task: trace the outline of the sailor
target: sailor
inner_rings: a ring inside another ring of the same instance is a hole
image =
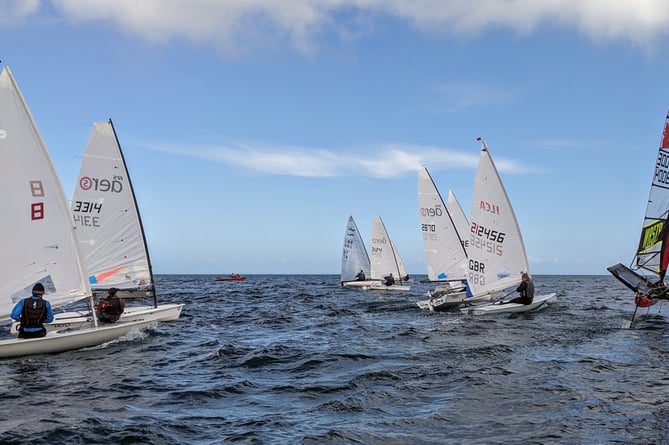
[[[44,286],[38,282],[33,287],[31,297],[23,299],[16,304],[13,309],[11,314],[11,318],[20,321],[18,337],[26,339],[44,337],[47,331],[43,324],[53,322],[54,315],[49,301],[43,299],[43,295],[45,291]]]
[[[534,283],[530,279],[529,275],[525,272],[521,272],[521,282],[515,291],[519,293],[519,296],[511,300],[502,303],[500,304],[515,303],[527,305],[532,303],[535,291]]]
[[[108,295],[103,298],[99,303],[97,308],[98,310],[98,319],[103,322],[110,323],[116,322],[121,316],[124,310],[124,300],[119,298],[117,294],[118,289],[113,287],[108,290]]]
[[[390,275],[384,277],[384,281],[385,280],[383,284],[387,286],[391,286],[395,284],[395,278],[394,278],[392,273],[388,274]]]
[[[361,269],[356,276],[356,281],[365,281],[366,277],[363,270]]]

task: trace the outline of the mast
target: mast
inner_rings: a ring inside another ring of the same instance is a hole
[[[142,220],[131,179],[124,156],[123,151],[112,121],[110,117],[109,122],[116,141],[127,178],[129,184],[132,192],[133,203],[135,208],[140,228],[143,243],[146,255],[150,279],[151,279],[151,284],[150,289],[152,293],[154,308],[157,308],[157,298],[155,288],[155,281],[152,269],[152,266],[147,243]]]

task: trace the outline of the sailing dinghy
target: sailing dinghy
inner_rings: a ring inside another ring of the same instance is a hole
[[[365,290],[401,290],[405,291],[410,290],[410,285],[402,284],[408,282],[408,275],[401,257],[397,248],[391,240],[384,224],[380,216],[376,216],[373,222],[372,229],[370,256],[370,266],[369,279],[362,281],[346,281],[341,284],[345,287],[354,287],[361,288]],[[395,284],[389,286],[384,284],[385,277],[391,274],[395,280]]]
[[[482,144],[473,192],[470,219],[468,258],[468,282],[475,299],[491,299],[501,296],[506,289],[516,287],[521,281],[522,272],[530,274],[528,260],[521,232],[509,198],[485,142],[479,138]],[[549,302],[555,300],[557,294],[551,293],[546,295],[535,296],[532,303],[527,305],[497,301],[490,303],[462,308],[461,311],[474,315],[509,312],[526,312],[542,308]],[[504,296],[514,294],[512,291]]]
[[[370,280],[362,280],[357,278],[361,271],[366,278],[371,276],[371,262],[361,234],[353,217],[349,216],[345,231],[342,255],[341,274],[341,278],[340,282],[343,287],[359,287],[372,285],[375,283]]]
[[[398,250],[390,238],[386,228],[380,216],[376,216],[373,222],[370,253],[371,261],[371,277],[373,281],[372,285],[362,287],[367,290],[402,290],[406,291],[410,290],[410,285],[404,284],[408,275]],[[386,277],[392,274],[395,279],[395,284],[391,285],[384,284]]]
[[[647,206],[641,231],[640,239],[632,262],[629,267],[620,263],[606,269],[630,289],[635,292],[635,310],[632,318],[632,322],[639,307],[649,308],[659,300],[669,300],[669,291],[664,282],[669,262],[669,113],[667,113],[662,136],[654,169]]]
[[[178,319],[184,304],[157,304],[154,277],[140,214],[129,174],[113,123],[109,121],[94,123],[84,155],[72,201],[72,213],[88,278],[95,295],[114,287],[126,298],[152,296],[153,306],[127,306],[118,321],[123,322],[139,320],[172,321]],[[55,329],[64,323],[71,327],[88,324],[90,314],[80,311],[58,314],[51,325],[47,324],[47,329]]]
[[[8,67],[4,67],[0,75],[0,188],[6,192],[0,195],[0,205],[2,209],[3,229],[0,233],[0,243],[3,247],[3,254],[0,260],[0,320],[9,320],[14,305],[22,299],[30,296],[32,287],[39,282],[45,286],[44,298],[50,302],[55,311],[63,306],[88,299],[92,305],[92,293],[81,257],[70,210],[60,182],[44,143],[26,103]],[[0,358],[59,352],[98,345],[128,334],[131,330],[147,327],[152,323],[144,320],[100,326],[93,315],[85,328],[74,331],[52,332],[41,338],[27,339],[12,338],[0,341]]]
[[[419,209],[425,259],[429,281],[442,283],[435,289],[427,294],[430,298],[426,300],[418,301],[417,305],[422,309],[437,311],[447,310],[460,305],[473,296],[467,290],[466,284],[467,254],[461,235],[465,234],[463,227],[458,227],[455,222],[456,218],[452,213],[451,209],[461,212],[466,224],[466,218],[452,192],[448,192],[453,198],[452,204],[445,205],[441,196],[427,168],[425,167],[418,172],[418,193]]]

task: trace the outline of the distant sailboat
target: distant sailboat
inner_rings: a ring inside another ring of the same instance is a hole
[[[341,273],[341,285],[347,287],[354,287],[350,283],[357,284],[361,286],[368,285],[373,285],[372,281],[367,279],[371,274],[371,266],[370,259],[361,234],[353,217],[349,216],[345,230],[342,254]],[[364,275],[365,279],[358,279],[360,272]]]
[[[349,224],[345,233],[344,250],[342,258],[342,287],[356,287],[368,290],[372,289],[385,290],[409,290],[410,286],[402,283],[408,281],[408,275],[401,257],[397,248],[391,240],[381,218],[378,216],[373,220],[370,252],[368,256],[357,227],[350,226],[353,218],[349,218]],[[384,284],[385,277],[392,274],[396,284],[388,286]],[[366,280],[356,280],[355,275],[362,269]]]
[[[639,242],[632,263],[629,267],[620,263],[606,269],[626,286],[635,292],[635,310],[632,318],[632,322],[639,307],[648,308],[653,305],[659,300],[663,301],[669,299],[669,291],[664,281],[669,263],[669,112],[665,119],[665,123],[652,178],[649,196]]]
[[[387,230],[380,216],[376,216],[374,220],[372,228],[372,235],[370,251],[371,265],[371,276],[373,280],[376,280],[373,286],[367,287],[371,289],[398,290],[409,290],[410,286],[402,284],[404,277],[408,277],[403,261],[397,248],[391,240]],[[384,283],[388,275],[392,275],[395,280],[395,284],[389,286]]]

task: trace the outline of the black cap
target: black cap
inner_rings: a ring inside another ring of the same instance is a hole
[[[111,288],[110,288],[108,292],[109,292],[110,296],[111,295],[115,294],[118,290],[117,288],[113,287]]]
[[[45,291],[44,287],[41,283],[37,282],[33,287],[32,292],[35,295],[43,295]]]

